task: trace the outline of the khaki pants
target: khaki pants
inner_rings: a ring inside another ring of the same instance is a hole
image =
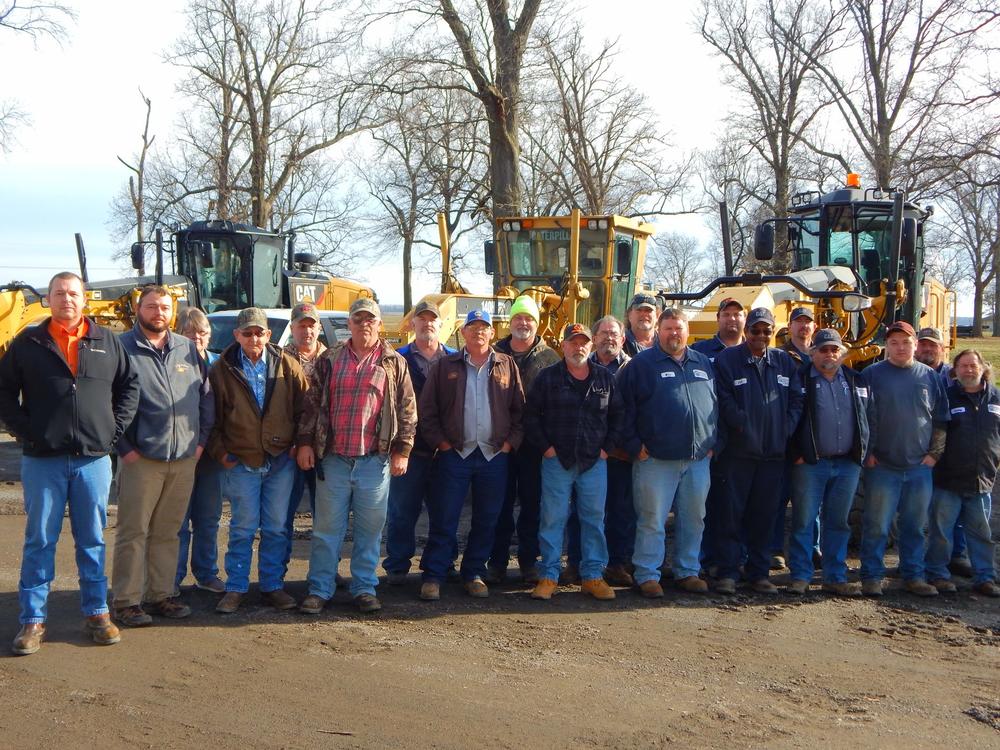
[[[193,486],[196,461],[195,457],[169,462],[155,461],[140,457],[136,462],[121,465],[112,582],[115,609],[151,602],[159,602],[174,595],[179,548],[178,533],[186,513]]]

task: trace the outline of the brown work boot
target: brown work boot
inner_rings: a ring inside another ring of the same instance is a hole
[[[141,627],[150,625],[153,621],[151,616],[144,611],[140,605],[133,605],[126,607],[115,609],[114,615],[114,619],[120,623],[129,627]]]
[[[634,579],[623,564],[613,564],[607,566],[604,572],[604,578],[610,586],[630,587],[634,585]]]
[[[957,592],[957,587],[950,579],[942,578],[931,581],[931,585],[941,594],[951,594]]]
[[[642,596],[646,598],[661,598],[665,595],[663,589],[659,582],[651,579],[643,582],[638,585],[639,590]]]
[[[822,586],[822,592],[842,597],[857,597],[861,596],[861,591],[857,584],[849,582],[825,582]]]
[[[477,577],[465,582],[464,586],[467,593],[471,596],[477,598],[487,598],[489,595],[489,590],[487,586],[481,578]]]
[[[45,632],[45,623],[27,623],[22,626],[12,643],[12,652],[17,655],[29,655],[37,652],[40,648]]]
[[[766,578],[761,578],[751,583],[752,590],[757,593],[769,595],[775,595],[779,593],[778,588]]]
[[[721,578],[715,581],[714,590],[718,593],[728,595],[735,595],[736,591],[736,583],[735,579],[729,578]]]
[[[973,592],[986,596],[995,598],[1000,597],[1000,587],[993,581],[984,581],[973,586]]]
[[[87,630],[91,635],[93,641],[99,645],[112,645],[118,643],[121,639],[119,629],[112,623],[110,614],[105,613],[87,617],[85,621],[85,626]]]
[[[559,583],[555,580],[547,578],[541,578],[535,586],[531,593],[531,598],[542,600],[549,600],[557,591]]]
[[[561,571],[559,576],[558,583],[561,585],[572,585],[580,582],[579,568],[575,565],[567,564]]]
[[[183,603],[176,597],[171,597],[158,602],[145,604],[149,613],[172,619],[182,619],[191,615],[191,608]]]
[[[581,586],[583,593],[588,594],[596,599],[604,601],[615,599],[615,592],[607,583],[603,578],[597,578],[582,581]]]
[[[305,614],[320,614],[326,605],[328,600],[314,594],[309,594],[299,605],[299,611]]]
[[[922,578],[917,578],[905,581],[904,586],[906,591],[915,595],[923,597],[932,597],[938,595],[938,590],[933,586],[929,584]]]
[[[230,591],[225,593],[220,599],[216,607],[216,612],[224,614],[231,614],[236,612],[240,605],[243,595],[239,592]]]
[[[439,582],[429,580],[423,582],[419,594],[420,599],[427,601],[435,601],[440,600],[440,592],[441,586]]]
[[[261,598],[264,603],[278,610],[289,610],[297,608],[297,603],[295,599],[283,589],[275,590],[261,593]]]
[[[367,593],[363,593],[354,597],[354,601],[360,612],[365,613],[371,613],[381,610],[382,606],[381,601],[373,594]]]
[[[686,576],[675,581],[676,588],[689,593],[697,593],[699,594],[708,592],[708,586],[706,582],[697,576]]]
[[[225,583],[217,576],[212,576],[212,577],[196,582],[196,588],[213,593],[221,594],[225,593]]]
[[[798,595],[803,595],[808,591],[809,583],[807,580],[799,579],[791,579],[786,587],[786,591],[791,594]]]
[[[863,596],[877,597],[881,597],[883,593],[882,579],[867,579],[862,581],[861,589]]]

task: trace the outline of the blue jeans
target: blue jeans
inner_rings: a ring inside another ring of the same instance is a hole
[[[515,528],[514,507],[519,506],[516,524],[517,538],[517,557],[520,568],[529,568],[536,565],[539,554],[538,536],[541,490],[541,452],[534,446],[523,444],[520,448],[507,455],[508,473],[506,479],[506,492],[504,502],[496,523],[495,537],[489,559],[489,566],[506,570],[510,555],[510,546]]]
[[[991,493],[977,493],[962,495],[934,486],[930,517],[930,538],[926,558],[926,569],[929,580],[949,579],[948,563],[953,557],[953,532],[959,519],[964,527],[968,553],[976,584],[995,580],[994,559],[994,548],[989,521],[991,510]]]
[[[222,494],[226,474],[222,466],[209,457],[203,457],[196,468],[195,481],[188,509],[178,535],[179,541],[179,557],[175,583],[178,588],[187,576],[189,548],[191,571],[197,582],[204,582],[218,576],[218,531],[222,509]]]
[[[438,480],[435,491],[428,496],[429,533],[421,563],[424,581],[444,582],[452,562],[457,541],[457,531],[462,509],[471,484],[472,491],[472,519],[460,570],[463,580],[469,581],[483,576],[495,538],[497,520],[504,502],[508,465],[508,453],[498,453],[489,461],[478,448],[464,459],[454,450],[438,453]]]
[[[310,507],[314,515],[315,513],[316,481],[316,473],[314,468],[306,471],[296,468],[294,480],[290,495],[286,520],[287,544],[283,562],[283,567],[286,575],[292,552],[294,528],[294,518],[302,499],[303,494],[308,488]]]
[[[634,549],[636,522],[632,483],[632,462],[610,457],[606,460],[607,470],[607,492],[605,504],[604,527],[608,551],[608,565],[631,565]],[[580,562],[580,525],[575,504],[570,508],[570,516],[567,522],[567,556],[569,564],[578,567]]]
[[[289,496],[297,467],[286,451],[278,456],[269,458],[264,470],[247,468],[241,462],[227,472],[225,493],[229,499],[232,513],[229,531],[229,541],[224,563],[227,576],[226,592],[246,593],[249,588],[249,576],[252,559],[254,538],[259,528],[261,536],[258,551],[258,566],[260,590],[265,593],[283,588],[283,557],[287,544],[285,524]]]
[[[65,509],[68,503],[71,528],[74,540],[83,614],[87,617],[108,612],[107,599],[108,586],[104,568],[105,558],[104,532],[108,498],[112,474],[109,456],[93,457],[61,456],[39,458],[23,456],[21,466],[25,511],[27,516],[19,585],[20,624],[45,622],[47,613],[47,599],[55,571],[55,551],[62,527]]]
[[[883,558],[893,517],[898,513],[898,544],[901,576],[907,581],[922,578],[924,574],[924,530],[927,524],[932,491],[932,470],[923,464],[905,469],[894,469],[878,465],[864,470],[865,506],[863,516],[860,571],[862,580],[881,579],[885,573]]]
[[[848,457],[832,458],[820,458],[815,465],[805,463],[793,466],[791,472],[793,518],[789,542],[789,566],[792,579],[811,581],[814,571],[813,560],[814,536],[817,519],[822,515],[822,556],[823,580],[827,583],[847,582],[846,556],[851,532],[848,519],[860,476],[861,466]]]
[[[697,576],[699,572],[699,552],[703,533],[706,502],[710,481],[710,459],[704,458],[696,461],[647,459],[633,463],[633,494],[637,520],[634,555],[636,584],[652,581],[659,581],[665,554],[665,524],[672,507],[675,513],[675,548],[672,565],[676,579]]]
[[[770,563],[770,545],[775,516],[780,505],[785,464],[783,460],[762,460],[728,457],[724,453],[719,459],[716,474],[712,478],[719,481],[717,498],[714,553],[717,557],[718,578],[738,579],[742,557],[746,553],[745,578],[752,582],[768,578]]]
[[[608,552],[604,532],[605,503],[607,491],[607,469],[605,460],[600,459],[586,471],[580,472],[578,467],[566,470],[556,457],[543,458],[541,465],[541,498],[539,536],[541,562],[538,573],[540,578],[559,579],[564,534],[571,504],[571,496],[575,493],[577,513],[580,525],[579,533],[581,554],[580,573],[583,580],[600,579],[608,562]]]
[[[382,533],[386,519],[390,476],[389,455],[379,454],[353,458],[331,453],[322,459],[324,479],[318,482],[308,577],[309,593],[329,600],[335,592],[335,582],[341,547],[347,531],[349,516],[353,515],[353,538],[350,566],[351,578],[350,595],[373,594],[378,583],[376,572],[380,557]]]

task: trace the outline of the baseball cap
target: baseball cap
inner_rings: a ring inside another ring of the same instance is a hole
[[[916,338],[915,332],[912,326],[908,323],[904,321],[895,321],[887,327],[886,335],[887,337],[893,333],[897,332],[901,332],[912,338]]]
[[[848,349],[843,343],[840,333],[834,329],[821,329],[814,334],[811,346],[811,350],[817,350],[823,346],[830,345],[835,345],[844,350]]]
[[[268,330],[269,326],[266,315],[263,310],[257,307],[248,307],[240,311],[236,320],[236,329],[241,331],[253,327],[258,327],[264,330]]]
[[[567,341],[575,336],[580,335],[585,336],[588,340],[592,340],[592,336],[590,330],[585,326],[579,323],[571,323],[564,328],[562,340]]]
[[[747,329],[760,322],[765,322],[773,326],[775,325],[775,320],[772,311],[767,308],[759,307],[751,310],[747,317],[745,325]]]
[[[463,328],[468,326],[476,322],[481,322],[492,326],[492,321],[490,313],[484,310],[477,309],[475,310],[471,310],[467,315]]]
[[[291,322],[293,323],[303,319],[310,319],[319,323],[319,314],[314,304],[310,302],[304,302],[294,307],[291,314]]]
[[[917,339],[920,340],[932,340],[943,344],[943,337],[941,331],[934,327],[924,327],[918,332]]]
[[[656,310],[657,306],[655,298],[652,296],[647,294],[639,293],[634,296],[630,302],[629,309],[649,308],[650,309]]]
[[[434,315],[435,317],[440,318],[441,316],[439,309],[433,302],[422,300],[413,308],[412,317],[416,317],[422,313],[428,312]]]
[[[373,298],[363,297],[354,301],[349,308],[349,315],[353,315],[358,312],[367,312],[377,318],[381,317],[379,307]]]
[[[718,309],[719,313],[728,307],[733,306],[737,306],[740,310],[744,310],[744,306],[736,298],[728,297],[723,299],[719,305]]]
[[[789,320],[790,322],[795,320],[800,317],[806,317],[814,321],[814,314],[811,309],[804,307],[797,307],[792,310]]]

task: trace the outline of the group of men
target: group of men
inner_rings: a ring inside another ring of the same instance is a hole
[[[687,315],[640,293],[631,302],[626,326],[610,315],[588,327],[574,322],[561,331],[561,359],[538,334],[540,312],[531,296],[518,297],[511,308],[510,335],[495,343],[490,312],[469,311],[460,332],[465,345],[457,352],[440,342],[441,313],[433,303],[421,302],[410,316],[415,340],[396,352],[380,337],[381,313],[373,299],[359,299],[349,308],[349,339],[328,349],[318,342],[319,314],[309,302],[291,311],[292,341],[283,351],[273,344],[265,311],[248,307],[236,317],[235,341],[212,363],[205,315],[190,310],[178,334],[171,331],[172,301],[166,288],[151,286],[141,291],[135,327],[118,338],[83,317],[83,283],[73,273],[61,273],[49,285],[51,320],[20,335],[0,363],[0,418],[24,446],[22,472],[27,520],[19,593],[22,626],[12,646],[19,655],[37,651],[45,635],[46,603],[64,510],[68,504],[87,628],[99,645],[120,640],[117,624],[139,626],[191,614],[178,594],[190,561],[197,587],[221,594],[216,611],[234,613],[248,590],[256,535],[259,588],[264,601],[277,609],[319,614],[336,593],[343,541],[351,524],[350,595],[362,613],[382,608],[376,592],[384,529],[388,583],[405,584],[416,552],[415,526],[426,507],[429,533],[420,559],[422,600],[438,600],[446,579],[460,578],[468,595],[481,598],[506,577],[514,531],[520,572],[534,599],[549,600],[568,581],[600,601],[615,598],[614,586],[636,586],[644,597],[663,597],[667,515],[675,514],[671,576],[681,591],[733,593],[741,576],[758,593],[775,594],[769,571],[789,498],[793,509],[789,542],[790,594],[804,594],[821,559],[824,591],[840,596],[881,595],[885,547],[896,514],[901,576],[907,591],[927,596],[956,591],[949,572],[958,525],[964,530],[975,591],[997,597],[989,523],[990,494],[1000,460],[1000,395],[980,354],[970,350],[957,355],[952,372],[915,361],[918,341],[942,337],[898,321],[887,328],[886,360],[859,374],[841,364],[846,347],[835,329],[816,330],[809,308],[793,310],[786,346],[771,348],[776,323],[771,310],[722,301],[715,338],[688,346]],[[306,597],[298,602],[285,588],[295,513],[306,489],[314,508]],[[860,585],[847,582],[848,517],[863,470],[865,486]],[[113,449],[119,458],[118,520],[110,601],[103,540]],[[216,540],[223,494],[231,507],[224,583],[218,575]],[[472,517],[461,556],[457,534],[468,495]]]

